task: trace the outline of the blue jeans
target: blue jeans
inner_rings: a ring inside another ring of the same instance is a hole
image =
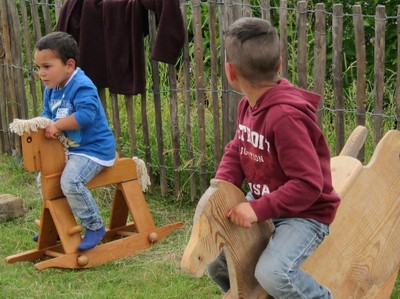
[[[99,230],[103,225],[102,218],[101,218],[97,204],[88,188],[84,185],[88,182],[101,171],[105,167],[85,157],[77,155],[72,155],[70,154],[67,162],[61,177],[61,188],[73,212],[79,219],[83,227],[92,230]]]
[[[317,298],[319,299],[332,298],[332,296],[327,288],[319,284],[309,275],[300,269],[301,264],[311,255],[329,232],[329,226],[311,219],[293,218],[285,218],[281,219],[274,219],[275,230],[266,248],[261,255],[255,269],[255,277],[263,288],[272,296],[276,299],[287,298],[293,299],[297,298],[308,299]],[[229,288],[229,278],[227,274],[228,271],[225,258],[223,251],[219,258],[206,268],[210,276],[220,287],[225,293]]]

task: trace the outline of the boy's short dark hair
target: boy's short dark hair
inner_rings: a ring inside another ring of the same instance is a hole
[[[53,51],[63,62],[65,65],[69,59],[73,59],[78,65],[79,55],[79,51],[77,43],[73,37],[69,34],[64,32],[57,31],[48,34],[43,37],[36,42],[35,47],[39,51],[48,49]]]
[[[276,76],[280,61],[280,52],[279,39],[275,29],[267,20],[257,18],[245,17],[237,20],[229,27],[225,34],[226,61],[236,67],[242,76],[251,82],[258,83],[273,80]]]

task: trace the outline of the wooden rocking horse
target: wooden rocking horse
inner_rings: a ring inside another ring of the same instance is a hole
[[[365,141],[366,129],[360,126],[353,133],[339,156],[332,158],[331,164],[334,185],[342,200],[330,233],[316,251],[303,265],[303,269],[331,290],[335,299],[362,298],[369,299],[374,298],[378,299],[390,298],[398,274],[400,260],[400,131],[389,131],[379,143],[368,165],[364,166],[355,157]],[[213,179],[209,188],[202,197],[196,209],[191,236],[181,261],[181,269],[196,277],[201,276],[204,272],[206,265],[212,262],[224,248],[228,265],[231,289],[223,298],[272,298],[262,290],[254,277],[254,269],[259,256],[265,247],[273,230],[273,225],[269,221],[255,225],[250,229],[245,229],[232,225],[226,217],[227,211],[232,207],[245,199],[242,191],[230,183]]]
[[[178,222],[162,227],[156,227],[143,194],[138,178],[135,160],[128,158],[117,158],[113,167],[107,168],[91,180],[87,185],[90,189],[113,184],[115,189],[109,225],[101,244],[89,250],[82,252],[76,250],[82,239],[81,237],[82,227],[78,225],[67,201],[60,188],[60,177],[65,164],[65,150],[63,144],[58,140],[47,139],[44,135],[44,129],[35,129],[22,133],[22,146],[24,166],[27,171],[32,172],[41,171],[41,179],[43,202],[40,221],[35,221],[39,228],[39,239],[35,249],[6,257],[6,262],[11,263],[22,261],[42,260],[34,266],[39,270],[51,267],[77,269],[94,267],[110,261],[134,255],[141,251],[149,248],[155,243],[160,241],[177,229],[183,226],[183,222]],[[129,213],[133,222],[128,223]]]

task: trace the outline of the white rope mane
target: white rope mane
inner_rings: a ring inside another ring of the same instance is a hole
[[[52,123],[52,120],[42,117],[36,117],[31,119],[15,119],[9,126],[10,131],[17,134],[17,135],[21,136],[25,133],[36,132],[40,129],[45,129],[48,125]],[[142,191],[146,191],[151,184],[150,178],[148,174],[145,162],[137,157],[131,158],[135,161],[137,170],[138,178]],[[64,134],[60,134],[58,138],[62,144],[63,144],[66,158],[67,162],[68,152],[68,146],[66,138]]]
[[[151,184],[150,177],[149,177],[145,163],[145,162],[137,157],[136,157],[131,158],[135,161],[136,165],[139,183],[140,183],[142,191],[145,192]]]
[[[36,118],[28,119],[14,119],[12,123],[9,126],[10,131],[17,134],[21,136],[25,133],[33,132],[37,132],[39,128],[40,129],[44,129],[52,122],[50,119],[42,117],[34,117]]]
[[[53,120],[43,117],[34,117],[36,118],[26,119],[14,119],[12,123],[9,126],[10,131],[17,134],[17,135],[21,136],[25,133],[33,132],[37,132],[39,128],[40,129],[44,129],[53,122],[51,121]],[[63,133],[58,136],[59,141],[62,143],[65,153],[65,161],[69,160],[68,159],[68,147],[67,140]]]

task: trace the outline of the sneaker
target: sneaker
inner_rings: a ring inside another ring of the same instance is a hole
[[[32,239],[34,242],[38,242],[39,236],[38,234],[34,234],[32,238]]]
[[[84,251],[92,248],[99,244],[106,232],[104,227],[99,228],[101,229],[95,230],[86,229],[86,231],[84,237],[82,241],[79,245],[77,249],[79,251]]]

